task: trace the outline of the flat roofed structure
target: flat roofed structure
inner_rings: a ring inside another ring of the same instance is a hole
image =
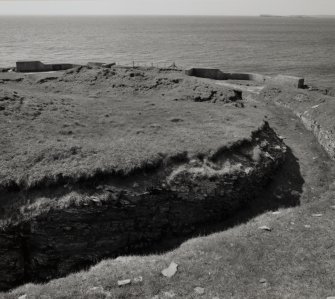
[[[70,64],[45,64],[40,61],[19,61],[17,62],[16,63],[16,72],[42,72],[53,71],[66,70],[74,67],[78,65]]]

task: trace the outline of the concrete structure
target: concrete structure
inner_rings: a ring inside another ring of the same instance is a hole
[[[53,71],[66,70],[77,66],[78,65],[70,64],[45,64],[39,61],[19,61],[17,62],[16,63],[16,72],[42,72]]]
[[[88,61],[87,66],[92,67],[103,67],[101,66],[105,65],[105,63],[99,62],[89,62]]]
[[[218,80],[225,80],[227,79],[225,74],[220,70],[218,69],[200,68],[192,68],[190,69],[185,71],[186,74],[190,76],[205,78],[213,79]]]
[[[192,68],[184,72],[188,75],[192,76],[211,79],[218,80],[248,80],[257,82],[265,84],[273,84],[284,85],[296,88],[304,88],[304,79],[299,77],[280,75],[273,77],[267,76],[255,73],[224,73],[219,69],[201,68]]]

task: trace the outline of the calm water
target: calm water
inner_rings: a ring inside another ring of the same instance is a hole
[[[136,64],[148,64],[168,65],[174,62],[180,67],[198,66],[218,67],[228,71],[248,71],[269,74],[281,73],[304,76],[310,81],[321,80],[323,84],[335,86],[335,19],[293,18],[224,17],[58,17],[0,17],[0,66],[14,65],[15,61],[27,59],[48,62],[65,62],[82,63],[90,61],[115,62],[122,64],[130,64],[134,60]]]

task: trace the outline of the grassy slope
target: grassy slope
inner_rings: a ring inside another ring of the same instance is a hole
[[[27,294],[29,298],[154,298],[169,298],[165,292],[174,292],[177,298],[193,298],[202,297],[194,292],[194,287],[205,287],[203,298],[285,298],[325,298],[335,294],[335,237],[334,233],[335,225],[335,204],[334,165],[318,145],[311,133],[306,132],[299,120],[285,109],[274,107],[269,104],[267,108],[270,125],[280,134],[286,137],[285,141],[299,161],[300,170],[304,183],[300,207],[283,210],[278,216],[268,212],[246,223],[222,232],[205,237],[196,238],[183,244],[177,250],[161,255],[139,257],[127,257],[104,261],[87,272],[82,272],[42,285],[28,284],[8,294],[3,294],[3,298],[16,298],[20,295]],[[173,260],[180,265],[177,274],[171,279],[163,278],[160,273]],[[137,277],[143,276],[143,283],[117,288],[117,280]],[[271,232],[258,230],[263,224],[272,228]],[[321,217],[313,217],[313,214],[322,214]],[[265,284],[259,281],[266,279]]]
[[[198,99],[211,100],[211,88],[194,79],[187,78],[179,72],[158,74],[157,71],[146,71],[117,70],[104,75],[99,69],[84,70],[74,73],[67,73],[59,79],[50,79],[43,83],[36,75],[28,76],[23,82],[0,85],[0,133],[0,185],[5,186],[13,182],[23,186],[31,186],[42,181],[56,181],[59,175],[74,179],[91,176],[98,172],[113,172],[128,173],[137,168],[157,163],[164,158],[186,152],[191,156],[200,153],[209,154],[221,147],[245,138],[249,138],[252,131],[256,130],[263,120],[263,112],[251,106],[242,109],[230,104],[192,101]],[[217,91],[216,98],[226,101],[233,92],[226,88],[216,87]],[[223,96],[218,96],[221,91]]]

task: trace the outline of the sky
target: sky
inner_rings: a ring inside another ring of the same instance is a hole
[[[33,0],[0,0],[0,15],[256,15],[263,14],[286,15],[335,15],[335,0]]]

